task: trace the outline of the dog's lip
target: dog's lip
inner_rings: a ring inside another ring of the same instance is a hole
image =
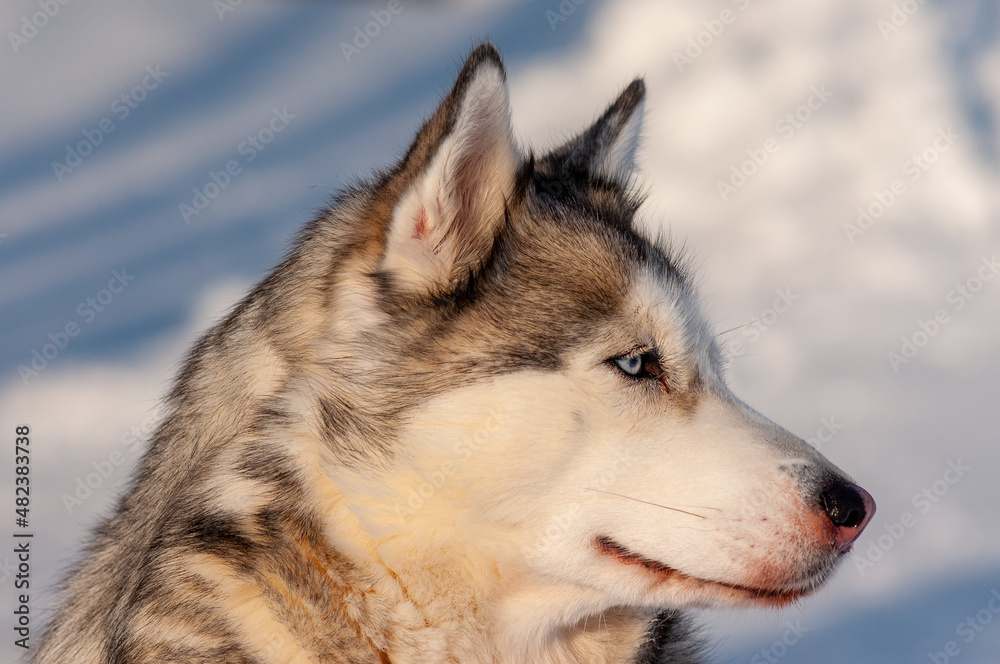
[[[634,553],[608,536],[600,536],[595,539],[596,548],[600,554],[612,557],[624,564],[640,566],[659,577],[663,581],[672,581],[696,586],[702,589],[720,591],[730,599],[738,601],[747,601],[768,606],[780,607],[790,603],[808,594],[809,589],[781,590],[752,587],[696,577],[662,563]]]

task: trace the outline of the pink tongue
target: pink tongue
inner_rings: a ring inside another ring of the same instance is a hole
[[[840,553],[846,553],[850,551],[854,543],[860,536],[874,515],[876,510],[876,505],[874,500],[870,494],[864,489],[857,485],[852,485],[853,487],[861,497],[865,508],[865,514],[860,523],[854,526],[842,526],[836,527],[836,544]]]

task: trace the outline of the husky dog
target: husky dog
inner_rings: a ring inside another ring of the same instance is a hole
[[[644,97],[643,80],[633,81],[588,130],[543,156],[527,154],[513,140],[504,65],[492,44],[474,49],[450,91],[397,166],[345,191],[302,232],[285,260],[195,346],[168,400],[168,412],[115,515],[98,530],[84,562],[68,581],[67,596],[34,660],[38,664],[165,664],[692,663],[702,661],[682,609],[745,604],[780,606],[813,590],[827,578],[871,519],[872,498],[809,446],[739,401],[723,382],[721,350],[700,312],[689,277],[674,255],[638,232],[632,172]]]

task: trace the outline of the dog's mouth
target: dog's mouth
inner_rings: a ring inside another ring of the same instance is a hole
[[[773,589],[747,586],[699,578],[685,573],[658,561],[652,560],[631,551],[608,536],[600,536],[594,541],[599,554],[613,558],[622,564],[641,567],[655,577],[655,584],[670,584],[690,598],[692,605],[735,604],[751,603],[775,608],[787,605],[806,595],[818,584],[812,582],[806,587],[798,589]]]

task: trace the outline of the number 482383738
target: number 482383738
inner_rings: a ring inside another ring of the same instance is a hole
[[[15,431],[16,435],[15,448],[15,501],[16,525],[22,528],[28,528],[28,517],[30,501],[30,443],[28,426],[18,426]]]

